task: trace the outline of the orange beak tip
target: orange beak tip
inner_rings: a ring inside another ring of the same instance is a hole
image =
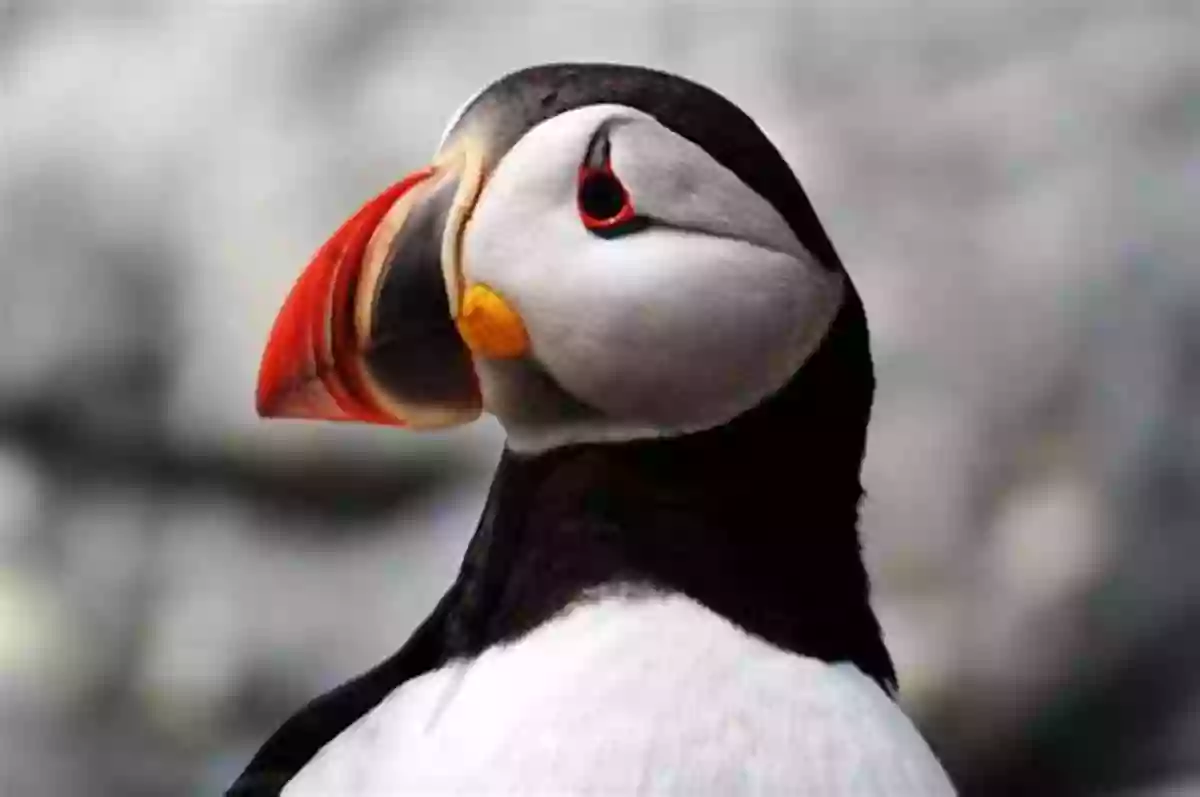
[[[256,396],[256,410],[260,418],[270,419],[349,420],[348,416],[337,404],[321,382],[315,376],[305,380],[286,383],[260,383]]]
[[[276,318],[261,360],[255,402],[259,417],[338,421],[354,421],[392,425],[404,424],[378,405],[365,384],[353,326],[355,293],[369,239],[386,213],[401,195],[433,173],[427,169],[406,177],[366,203],[331,236],[296,280]]]

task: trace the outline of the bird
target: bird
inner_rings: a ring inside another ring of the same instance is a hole
[[[864,304],[797,177],[759,124],[724,94],[689,77],[637,64],[580,61],[531,64],[499,76],[473,95],[450,117],[431,161],[364,202],[316,252],[282,303],[260,360],[255,408],[263,419],[372,424],[418,433],[464,426],[487,414],[506,435],[478,525],[442,598],[391,657],[305,704],[266,739],[228,790],[229,797],[435,795],[954,795],[954,786],[935,749],[900,703],[898,677],[875,612],[859,529],[862,466],[875,383]]]

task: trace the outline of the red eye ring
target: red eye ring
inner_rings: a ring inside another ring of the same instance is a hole
[[[599,168],[586,166],[580,167],[579,178],[578,203],[581,220],[587,229],[599,232],[611,231],[634,220],[636,215],[628,192],[608,165]]]

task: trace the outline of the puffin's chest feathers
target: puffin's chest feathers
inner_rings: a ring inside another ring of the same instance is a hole
[[[432,795],[688,794],[697,796],[743,794],[823,794],[940,796],[950,793],[925,744],[892,700],[853,666],[788,654],[747,634],[695,602],[676,594],[600,597],[572,608],[520,639],[451,663],[399,688],[315,756],[282,792],[289,797]]]

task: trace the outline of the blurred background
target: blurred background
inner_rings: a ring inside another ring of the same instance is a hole
[[[272,730],[305,701],[389,655],[442,594],[476,521],[503,436],[492,420],[441,435],[258,421],[252,396],[259,356],[278,304],[312,251],[364,199],[429,158],[449,117],[470,94],[504,72],[543,60],[622,60],[666,68],[710,84],[753,115],[795,168],[865,298],[880,381],[865,469],[864,535],[879,608],[909,708],[967,795],[1200,795],[1200,3],[1111,0],[939,2],[505,2],[71,2],[0,0],[0,795],[218,795]]]

